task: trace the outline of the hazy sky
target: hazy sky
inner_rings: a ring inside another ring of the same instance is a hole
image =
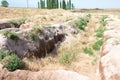
[[[120,8],[120,0],[72,0],[72,1],[74,4],[76,8]],[[26,3],[27,0],[6,0],[9,2],[9,6],[12,7],[26,7],[27,4]],[[28,0],[29,2],[29,7],[37,7],[37,4],[38,0]],[[1,3],[1,0],[0,1]]]

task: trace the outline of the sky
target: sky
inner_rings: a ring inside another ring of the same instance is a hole
[[[76,8],[105,8],[103,9],[108,8],[120,8],[120,0],[72,0],[72,1],[74,4]],[[9,7],[27,7],[27,3],[26,5],[27,1],[28,0],[14,0],[7,0],[9,4]],[[29,7],[37,8],[37,4],[38,0],[29,0],[28,1],[29,1]],[[1,3],[2,0],[0,0]]]

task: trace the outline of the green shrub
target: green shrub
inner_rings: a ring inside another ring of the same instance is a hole
[[[43,32],[42,28],[43,29],[40,25],[39,25],[37,24],[32,27],[32,32],[30,32],[29,37],[34,41],[40,40],[39,39],[38,33],[40,36]]]
[[[76,25],[79,29],[84,30],[86,29],[84,28],[88,25],[87,24],[89,21],[91,17],[90,13],[89,15],[87,15],[84,17],[80,17],[76,23]]]
[[[100,22],[101,26],[106,26],[107,22],[107,21],[104,20],[109,17],[107,15],[103,15],[101,19],[100,18]]]
[[[104,39],[101,39],[97,41],[93,44],[92,48],[95,50],[100,50],[100,48],[102,45],[104,41],[102,40]]]
[[[19,64],[20,60],[17,55],[13,54],[9,56],[6,56],[2,61],[3,66],[7,68],[8,70],[13,71],[19,68]]]
[[[36,33],[32,32],[29,34],[29,37],[34,41],[40,40],[39,39],[39,37]]]
[[[11,52],[7,50],[6,51],[0,50],[0,60],[4,59],[4,57],[11,55]]]
[[[96,37],[101,38],[103,35],[104,30],[103,27],[99,27],[96,31]]]
[[[11,52],[7,50],[0,50],[0,61],[3,65],[4,67],[11,71],[13,71],[19,68],[19,69],[23,69],[25,67],[25,63],[21,60],[20,60],[18,56]]]
[[[94,56],[94,54],[91,48],[86,48],[88,47],[84,48],[83,47],[83,51],[84,53],[89,55],[90,56]]]
[[[5,30],[3,31],[2,32],[2,33],[4,36],[13,40],[18,40],[19,39],[18,35],[14,32],[12,32],[9,30]]]
[[[105,21],[101,21],[100,24],[101,22],[101,26],[106,26],[107,22]]]
[[[85,30],[85,28],[87,25],[87,21],[83,18],[79,18],[78,22],[76,23],[76,27],[77,25],[79,29],[84,30]]]

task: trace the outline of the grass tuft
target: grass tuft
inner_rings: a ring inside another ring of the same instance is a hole
[[[84,48],[83,47],[83,51],[84,53],[89,55],[90,56],[94,56],[93,50],[90,48],[86,48],[88,47]]]
[[[19,37],[16,33],[9,30],[5,30],[0,33],[4,35],[4,36],[13,40],[19,40]]]
[[[87,24],[89,21],[91,17],[91,15],[89,14],[84,17],[80,17],[76,23],[76,25],[79,29],[84,31],[86,26],[87,26]]]
[[[76,58],[77,54],[76,53],[68,52],[69,53],[61,54],[63,55],[59,57],[59,62],[62,64],[71,64],[73,60],[74,61]]]
[[[107,22],[107,21],[104,20],[109,17],[107,15],[103,15],[101,19],[100,18],[100,22],[101,26],[106,26]]]
[[[35,41],[39,40],[39,36],[35,33],[34,32],[30,32],[29,35],[30,38],[34,41]]]
[[[98,50],[100,50],[100,48],[102,45],[104,41],[102,40],[104,39],[99,39],[101,40],[97,40],[93,45],[92,48],[97,51]]]
[[[96,31],[96,35],[94,35],[98,38],[101,38],[103,35],[104,30],[103,27],[99,27]]]

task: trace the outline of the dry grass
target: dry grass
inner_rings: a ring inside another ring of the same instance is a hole
[[[36,15],[43,15],[54,12],[54,13],[58,12],[57,13],[65,12],[65,11],[61,9],[59,10],[54,10],[56,9],[52,10],[43,9],[29,8],[8,8],[0,7],[0,12],[1,16],[0,14],[0,19],[5,18],[15,18],[24,17],[28,17]]]
[[[26,69],[29,70],[35,71],[44,70],[54,70],[61,69],[65,69],[63,66],[59,65],[58,61],[56,61],[56,59],[52,57],[48,57],[39,59],[37,58],[38,59],[34,58],[28,59],[26,58],[22,60],[26,63]]]
[[[4,23],[4,20],[11,19],[23,18],[27,18],[27,22],[26,20],[27,23],[31,22],[30,23],[32,22],[36,24],[44,25],[48,25],[50,24],[63,22],[69,19],[70,19],[74,18],[74,14],[69,11],[66,11],[62,9],[54,9],[50,10],[46,9],[40,9],[26,8],[6,8],[0,7],[0,23],[2,20],[2,18]]]

